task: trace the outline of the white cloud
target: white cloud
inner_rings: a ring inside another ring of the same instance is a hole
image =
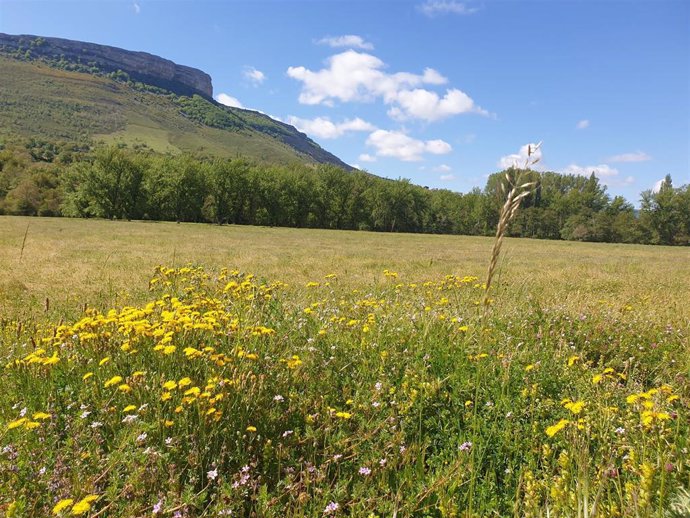
[[[576,125],[577,129],[585,129],[589,127],[590,123],[590,121],[586,119],[582,120],[580,120]]]
[[[646,153],[641,151],[636,151],[638,152],[620,154],[607,158],[606,161],[611,162],[636,162],[647,161],[652,159],[652,157]]]
[[[458,178],[455,175],[451,174],[440,175],[440,179],[445,182],[448,181],[452,181]]]
[[[655,182],[655,183],[652,188],[652,192],[654,193],[658,193],[661,189],[665,182],[665,178],[663,178]]]
[[[426,153],[435,154],[445,154],[450,152],[453,148],[448,143],[442,140],[432,140],[424,141],[415,139],[401,132],[395,131],[377,130],[370,134],[366,142],[367,145],[375,148],[377,156],[396,158],[403,161],[418,161],[422,159],[422,155]]]
[[[344,36],[329,37],[325,37],[317,41],[318,44],[327,45],[334,48],[341,47],[357,48],[365,50],[373,50],[374,46],[369,42],[366,41],[361,37],[357,35],[342,35]]]
[[[299,130],[312,136],[317,138],[328,139],[333,139],[342,136],[347,132],[358,131],[375,131],[376,127],[360,118],[351,119],[347,119],[340,123],[333,123],[328,117],[318,117],[314,119],[304,119],[293,116],[288,116],[288,123],[294,126]]]
[[[417,7],[421,12],[430,17],[433,17],[437,15],[449,14],[468,15],[473,14],[479,10],[477,7],[468,7],[466,3],[458,2],[454,0],[427,0],[422,4]]]
[[[521,168],[528,164],[528,161],[532,162],[536,160],[541,160],[542,156],[542,152],[541,148],[537,148],[535,143],[531,143],[522,146],[518,153],[505,156],[499,160],[498,165],[500,168],[505,169],[512,167],[516,167]],[[532,151],[529,157],[529,150],[530,146]]]
[[[266,80],[266,75],[262,72],[254,67],[248,66],[243,70],[243,75],[245,78],[256,86],[260,85],[262,83]]]
[[[141,10],[141,7],[139,3],[135,1],[134,3],[133,1],[132,7],[136,15],[140,14]]]
[[[226,106],[240,108],[244,108],[241,102],[236,98],[229,95],[225,93],[219,93],[215,98],[218,102]]]
[[[587,166],[580,166],[576,164],[571,164],[560,171],[563,174],[571,174],[583,176],[589,176],[593,173],[598,177],[612,177],[618,175],[619,171],[617,169],[613,168],[606,164]]]
[[[326,67],[314,72],[304,67],[289,67],[287,71],[288,76],[302,82],[302,89],[299,96],[299,103],[311,105],[323,104],[332,106],[335,101],[346,102],[369,102],[379,99],[390,106],[389,115],[398,120],[413,118],[432,121],[462,113],[472,113],[488,114],[485,110],[477,106],[468,95],[456,88],[448,89],[442,97],[437,93],[419,87],[423,85],[443,85],[449,81],[435,69],[426,68],[422,74],[403,72],[389,74],[384,71],[385,63],[378,58],[370,54],[349,50],[332,56],[327,60]]]
[[[488,115],[486,111],[476,106],[471,98],[463,92],[457,89],[448,89],[441,99],[437,93],[424,89],[417,89],[413,90],[403,90],[397,93],[395,101],[398,105],[389,110],[389,115],[396,120],[403,120],[411,118],[421,119],[431,122],[461,113],[477,113]]]
[[[376,157],[371,155],[367,153],[364,153],[359,155],[358,159],[363,162],[376,162]]]
[[[434,171],[439,172],[447,173],[451,171],[452,169],[451,167],[446,164],[442,164],[434,168]]]

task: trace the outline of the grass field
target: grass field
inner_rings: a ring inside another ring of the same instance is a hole
[[[560,516],[689,516],[690,510],[689,414],[690,394],[690,253],[689,249],[508,239],[486,317],[478,304],[492,240],[485,238],[182,224],[0,217],[0,363],[5,366],[0,392],[0,510],[9,516],[400,516]]]

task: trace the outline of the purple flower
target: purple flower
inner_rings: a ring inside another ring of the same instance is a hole
[[[333,514],[339,509],[339,504],[335,502],[331,501],[324,509],[323,513],[324,515]]]
[[[153,514],[158,514],[162,511],[163,503],[162,499],[161,498],[153,507],[153,511],[152,509]]]
[[[468,441],[467,441],[463,443],[462,443],[459,448],[460,451],[469,451],[471,448],[472,447],[472,443]]]
[[[359,469],[359,474],[365,476],[369,476],[371,473],[371,469],[365,466],[364,466]]]

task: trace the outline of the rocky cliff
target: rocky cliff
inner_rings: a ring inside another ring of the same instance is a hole
[[[177,64],[169,60],[144,52],[135,52],[108,46],[57,38],[26,35],[11,35],[0,33],[0,51],[12,54],[22,54],[31,59],[39,58],[54,62],[62,62],[81,65],[85,67],[92,67],[106,73],[122,71],[133,80],[165,89],[180,95],[200,95],[211,100],[213,95],[211,76],[197,69]]]

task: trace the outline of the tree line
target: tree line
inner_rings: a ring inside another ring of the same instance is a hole
[[[412,184],[409,180],[387,180],[360,171],[348,172],[331,165],[285,164],[263,164],[239,157],[227,159],[181,155],[160,155],[145,149],[129,149],[119,146],[99,147],[91,151],[36,142],[29,149],[30,158],[14,149],[0,150],[0,214],[136,219],[337,229],[477,235],[490,235],[495,231],[503,196],[501,188],[502,172],[490,176],[484,189],[476,188],[464,194],[442,189],[430,189]],[[690,185],[675,187],[668,175],[658,191],[642,191],[639,211],[620,196],[611,198],[594,174],[589,177],[527,171],[526,176],[537,184],[508,230],[510,236],[548,239],[676,245],[690,245]]]

